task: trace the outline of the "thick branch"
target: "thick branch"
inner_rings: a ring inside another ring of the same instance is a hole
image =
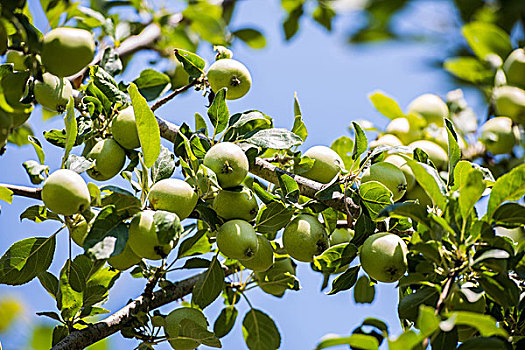
[[[27,187],[8,184],[0,184],[0,187],[4,187],[10,189],[13,193],[13,195],[26,197],[41,200],[41,189],[37,188]]]
[[[144,294],[134,300],[121,309],[105,319],[99,322],[92,324],[81,330],[75,331],[67,336],[54,346],[50,350],[73,350],[82,349],[103,339],[108,337],[124,328],[133,318],[135,314],[140,311],[146,311],[156,309],[179,299],[187,295],[192,293],[193,287],[203,274],[199,274],[173,284],[163,289],[157,291],[150,297]],[[231,268],[225,271],[226,276],[233,274],[236,270]]]

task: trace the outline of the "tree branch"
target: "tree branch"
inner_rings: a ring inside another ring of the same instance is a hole
[[[71,333],[50,349],[52,350],[80,350],[103,339],[108,337],[124,328],[133,318],[137,312],[156,309],[192,293],[193,287],[203,274],[198,274],[157,291],[153,293],[151,297],[143,294],[112,315],[101,321],[90,325],[83,329]],[[225,275],[228,276],[238,271],[234,268],[229,268],[225,271]]]
[[[156,101],[152,106],[151,109],[153,112],[155,111],[163,105],[171,100],[178,95],[186,91],[197,84],[202,82],[203,81],[199,78],[200,79],[194,79],[191,83],[180,88],[175,90],[171,93],[165,97],[161,99]]]
[[[0,182],[0,187],[3,187],[8,189],[12,191],[13,195],[26,197],[40,200],[42,199],[41,194],[41,189],[37,188],[28,187],[15,185],[7,184],[1,184]]]

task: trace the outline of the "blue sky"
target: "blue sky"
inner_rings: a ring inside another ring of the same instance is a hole
[[[253,50],[238,41],[233,48],[235,58],[245,63],[252,73],[253,86],[247,97],[227,103],[231,113],[252,109],[257,109],[273,117],[276,126],[290,128],[293,123],[293,94],[297,92],[309,134],[302,150],[314,145],[328,145],[339,136],[350,136],[348,128],[352,120],[367,119],[382,128],[388,121],[374,110],[367,98],[368,93],[380,89],[390,94],[405,108],[412,98],[431,91],[442,96],[455,87],[444,72],[429,65],[429,61],[445,57],[446,42],[412,42],[384,43],[356,46],[345,45],[347,30],[362,22],[362,17],[348,14],[335,22],[335,31],[330,34],[310,20],[302,20],[300,33],[288,44],[284,40],[280,25],[284,15],[277,0],[241,1],[233,23],[233,29],[254,25],[266,34],[268,44],[265,50]],[[321,337],[328,333],[348,334],[367,317],[372,316],[386,321],[392,334],[399,334],[401,330],[396,314],[397,292],[393,285],[380,284],[376,291],[376,299],[372,305],[354,305],[351,292],[344,292],[329,297],[319,290],[322,280],[321,275],[311,271],[308,264],[299,263],[298,274],[303,289],[298,292],[287,292],[282,300],[255,290],[249,292],[250,300],[255,307],[274,317],[282,335],[282,349],[312,349]],[[57,229],[57,223],[34,224],[26,221],[20,223],[18,216],[27,206],[35,204],[34,200],[16,197],[12,205],[1,202],[0,227],[0,254],[16,241],[33,235],[48,236]],[[34,312],[55,310],[54,302],[36,280],[26,285],[17,287],[0,286],[0,297],[15,296],[25,301],[26,309],[20,326],[45,321],[37,317]],[[37,157],[30,145],[20,148],[9,145],[5,156],[0,158],[0,182],[27,185],[31,184],[20,163]],[[195,111],[205,115],[206,100],[198,93],[189,93],[176,99],[158,110],[159,116],[178,123],[185,121],[192,125]],[[406,11],[405,16],[395,24],[402,29],[413,29],[413,24],[432,20],[434,11],[444,15],[452,11],[447,2],[424,2]],[[135,280],[124,274],[117,282],[105,307],[114,311],[125,305],[126,301],[140,294],[144,286],[144,280]],[[39,112],[35,112],[31,122],[46,151],[47,164],[57,166],[62,155],[57,148],[45,142],[40,133],[44,130],[64,127],[60,117],[42,123]],[[224,349],[246,349],[242,336],[241,322],[248,305],[241,301],[238,321],[231,333],[222,340]],[[1,340],[6,349],[17,349],[24,346],[28,332],[27,327],[18,327]],[[65,231],[59,235],[55,258],[50,270],[56,273],[68,257],[67,235]],[[153,55],[146,53],[137,55],[123,78],[128,81],[135,79]],[[134,342],[117,335],[111,339],[112,349],[130,349]],[[466,90],[467,101],[480,113],[484,111],[479,97],[474,91]],[[211,324],[218,315],[223,303],[219,300],[205,310]],[[202,47],[200,54],[211,62],[213,55],[209,47]],[[116,184],[127,187],[125,181],[117,180]],[[161,309],[168,313],[175,305]],[[37,24],[44,30],[41,17]],[[80,253],[80,249],[74,248],[74,253]],[[169,349],[166,344],[159,349]]]

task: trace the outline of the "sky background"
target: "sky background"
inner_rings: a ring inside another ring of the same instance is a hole
[[[374,110],[367,97],[369,93],[377,89],[385,91],[397,100],[404,109],[412,99],[423,93],[432,92],[444,97],[447,92],[457,87],[445,72],[430,63],[444,58],[451,43],[460,39],[457,32],[445,41],[415,42],[386,42],[364,45],[346,45],[345,40],[348,32],[363,23],[362,15],[350,13],[337,19],[334,24],[334,31],[330,34],[310,19],[302,19],[300,33],[290,42],[285,42],[281,27],[284,14],[277,0],[252,0],[240,2],[231,27],[235,29],[253,26],[262,30],[267,38],[267,48],[253,51],[240,41],[233,45],[234,57],[244,63],[251,71],[253,82],[251,91],[243,99],[227,102],[231,114],[251,109],[257,109],[274,118],[275,126],[289,128],[293,125],[293,94],[297,92],[309,136],[301,150],[305,150],[314,145],[327,145],[340,136],[351,136],[348,127],[352,120],[366,119],[383,128],[388,120]],[[300,292],[288,291],[282,299],[265,294],[256,289],[247,293],[252,304],[274,318],[282,335],[281,349],[313,349],[320,338],[329,333],[347,335],[367,317],[376,317],[388,323],[391,334],[399,334],[401,330],[396,312],[397,292],[394,284],[380,284],[376,289],[376,298],[372,304],[354,304],[351,291],[329,296],[320,291],[322,276],[311,271],[308,264],[299,263],[297,271],[302,287]],[[16,287],[0,286],[0,299],[9,296],[19,298],[25,305],[23,316],[9,333],[0,335],[5,349],[25,349],[32,326],[48,322],[34,314],[39,311],[55,311],[56,305],[36,279],[26,285]],[[27,207],[38,203],[30,199],[15,197],[13,204],[0,203],[0,255],[15,242],[31,236],[50,236],[59,226],[56,222],[37,224],[27,221],[20,223],[19,215]],[[448,1],[424,1],[410,6],[395,22],[396,29],[403,31],[435,31],[452,24],[455,15]],[[32,186],[21,164],[24,160],[37,159],[32,146],[18,147],[8,144],[6,154],[0,158],[0,182]],[[195,112],[205,115],[207,101],[198,93],[188,93],[177,98],[157,111],[158,116],[177,123],[185,121],[192,125]],[[144,280],[135,280],[124,272],[110,293],[111,299],[103,306],[112,311],[118,310],[131,298],[138,296],[144,288]],[[30,121],[46,152],[46,164],[58,167],[62,155],[61,150],[46,142],[42,135],[43,130],[63,128],[63,121],[58,117],[44,123],[36,110]],[[223,349],[245,349],[241,324],[248,305],[244,301],[239,304],[239,318],[232,332],[222,339]],[[136,78],[155,55],[151,53],[142,53],[135,56],[122,78],[128,82]],[[59,234],[54,261],[50,269],[55,275],[68,257],[68,243],[67,230]],[[130,349],[138,342],[125,339],[118,334],[110,338],[111,349]],[[480,96],[474,91],[466,89],[465,94],[468,102],[480,114],[485,113]],[[29,0],[38,28],[45,32],[47,28],[37,1]],[[205,310],[211,326],[222,308],[222,300],[219,299]],[[198,53],[210,62],[214,59],[211,48],[203,45]],[[127,183],[119,179],[113,183],[129,189]],[[166,313],[175,308],[174,304],[161,310]],[[166,343],[158,349],[170,349]],[[82,252],[75,245],[74,254]],[[82,150],[78,148],[73,151],[78,155]],[[84,175],[86,181],[93,181]]]

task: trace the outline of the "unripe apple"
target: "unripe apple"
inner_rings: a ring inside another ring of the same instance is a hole
[[[399,138],[394,135],[390,134],[385,134],[380,136],[375,140],[371,142],[370,141],[369,147],[371,150],[379,146],[389,146],[394,147],[403,145]]]
[[[360,258],[361,266],[370,277],[378,281],[388,283],[394,282],[398,280],[405,274],[407,267],[407,258],[408,250],[404,241],[398,236],[394,234],[386,232],[381,232],[372,235],[366,239],[361,248],[360,253]]]
[[[412,170],[408,164],[406,159],[399,155],[393,154],[387,156],[383,161],[392,164],[402,171],[406,181],[406,191],[409,191],[415,186],[416,182],[415,176]]]
[[[6,54],[6,63],[12,63],[13,65],[13,69],[16,71],[23,71],[27,69],[26,65],[25,64],[25,55],[23,52],[15,50],[8,50]]]
[[[226,220],[239,219],[250,221],[254,219],[258,212],[258,206],[256,198],[252,191],[245,187],[241,189],[222,190],[218,193],[213,202],[213,208],[220,217]]]
[[[329,238],[330,247],[339,244],[347,243],[351,241],[354,236],[355,232],[355,231],[349,228],[336,228],[331,234]]]
[[[124,166],[126,157],[125,152],[115,140],[111,139],[105,139],[97,142],[89,152],[86,157],[95,161],[94,166],[87,170],[87,174],[92,178],[98,181],[105,181],[117,175]]]
[[[266,271],[272,266],[274,262],[274,258],[273,249],[271,244],[266,237],[260,234],[257,234],[258,244],[258,248],[255,254],[252,259],[246,260],[240,260],[241,264],[247,268],[257,272]]]
[[[228,188],[240,185],[248,173],[249,167],[248,159],[242,149],[234,143],[226,142],[221,142],[211,147],[206,154],[203,161],[204,165],[214,171],[217,176],[217,180],[222,188]]]
[[[439,96],[432,94],[424,94],[414,99],[409,105],[408,108],[408,113],[416,114],[421,116],[427,121],[427,125],[433,123],[439,126],[444,126],[444,118],[448,118],[449,114],[448,108],[446,104]]]
[[[83,29],[62,27],[51,30],[43,38],[41,53],[42,63],[47,71],[59,77],[67,77],[76,74],[88,65],[93,59],[95,51],[95,44],[92,34],[88,31]]]
[[[501,116],[508,117],[517,123],[525,126],[525,90],[516,87],[510,86],[502,86],[495,89],[493,93],[493,97],[495,102],[497,114]]]
[[[422,187],[416,182],[413,188],[407,191],[406,194],[405,198],[408,200],[418,200],[421,205],[428,206],[433,206],[432,201],[431,199]]]
[[[113,138],[124,148],[129,149],[134,149],[140,147],[140,142],[133,108],[134,107],[130,106],[120,111],[116,117],[114,117],[111,123],[111,130]]]
[[[344,168],[344,163],[340,156],[333,150],[328,147],[319,145],[309,148],[302,156],[308,157],[314,160],[312,167],[300,175],[302,176],[315,181],[323,183],[329,183],[334,177],[338,175],[342,168]]]
[[[42,75],[43,81],[36,80],[34,86],[34,93],[36,101],[45,108],[54,111],[61,113],[65,111],[67,105],[70,99],[73,95],[73,90],[69,80],[55,76],[49,73],[45,73]]]
[[[200,343],[190,338],[195,335],[185,332],[184,328],[180,325],[183,320],[190,320],[205,328],[209,327],[207,321],[203,313],[197,309],[189,307],[182,307],[174,310],[167,315],[164,320],[164,329],[169,338],[169,342],[173,349],[180,350],[192,350],[197,348],[200,344]]]
[[[285,293],[288,284],[293,283],[294,279],[293,277],[286,275],[289,274],[295,276],[296,270],[296,264],[289,258],[282,258],[280,259],[276,259],[272,267],[263,272],[256,272],[255,275],[259,287],[265,292],[274,296],[281,297]]]
[[[435,143],[427,140],[422,140],[416,141],[408,145],[409,147],[418,148],[422,150],[427,154],[429,158],[434,164],[438,169],[443,170],[448,167],[448,155],[446,151]]]
[[[418,126],[416,122],[403,117],[394,119],[387,125],[386,130],[387,133],[395,136],[405,145],[406,145],[415,140],[420,139],[423,135],[423,131],[422,127]]]
[[[136,214],[131,223],[129,229],[129,233],[128,244],[134,253],[139,257],[154,260],[158,260],[166,257],[173,248],[173,242],[160,245],[156,230],[156,225],[154,221],[154,216],[155,212],[150,210],[146,210]]]
[[[66,169],[59,169],[51,174],[45,181],[41,192],[44,203],[48,209],[58,214],[69,216],[84,211],[90,207],[90,194],[87,185],[80,175],[73,171]]]
[[[243,220],[230,220],[223,224],[219,229],[216,236],[216,239],[219,250],[226,256],[231,259],[246,260],[253,259],[258,249],[258,240],[256,232],[251,224]]]
[[[116,255],[112,255],[107,261],[109,265],[118,270],[123,271],[128,269],[133,266],[137,264],[142,260],[141,257],[137,256],[130,247],[129,244],[126,244],[124,249],[121,253]]]
[[[217,92],[223,88],[227,88],[226,99],[234,100],[243,97],[250,89],[252,82],[251,76],[247,68],[241,62],[231,59],[220,59],[211,65],[207,73],[207,78],[213,92]]]
[[[309,262],[313,261],[313,257],[320,254],[329,247],[328,236],[325,227],[314,216],[307,214],[300,214],[293,219],[284,229],[282,237],[284,247],[290,256],[295,259],[304,262]]]
[[[170,179],[172,178],[160,180],[151,187],[148,197],[151,206],[156,210],[165,210],[177,214],[180,220],[187,218],[193,212],[198,200],[198,195],[188,183],[179,179]]]
[[[504,63],[503,68],[506,75],[507,81],[508,84],[525,89],[525,49],[520,48],[513,51],[507,58]]]
[[[361,184],[371,181],[379,182],[392,192],[393,197],[392,198],[394,202],[402,198],[407,188],[407,181],[402,170],[391,163],[387,162],[379,162],[370,166],[363,174],[361,180]]]
[[[493,154],[506,154],[511,152],[517,140],[512,125],[512,119],[505,117],[496,117],[488,120],[481,128],[481,135],[480,140],[485,146],[485,148]]]

